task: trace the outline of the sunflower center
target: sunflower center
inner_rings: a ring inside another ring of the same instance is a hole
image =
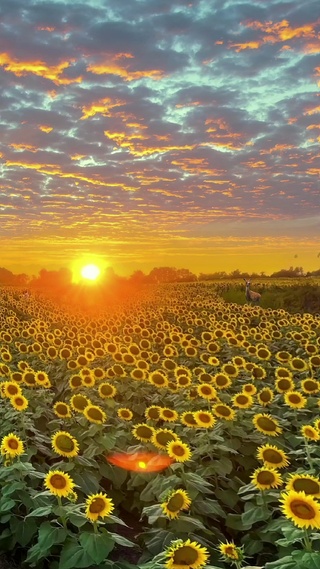
[[[88,416],[92,419],[99,421],[103,421],[103,415],[100,409],[94,408],[95,407],[90,407],[87,411]]]
[[[63,413],[63,415],[68,413],[68,409],[66,405],[66,404],[65,404],[62,403],[58,404],[56,408],[57,412],[61,414],[62,415]]]
[[[19,445],[18,441],[16,439],[12,438],[13,439],[9,439],[7,445],[8,443],[9,448],[13,450],[17,450]]]
[[[211,422],[211,418],[209,414],[201,413],[198,415],[199,421],[201,421],[203,423],[209,423]]]
[[[163,432],[160,432],[156,433],[156,439],[159,444],[165,447],[170,442],[176,439],[175,435],[173,433]]]
[[[307,479],[299,478],[301,479],[296,479],[293,484],[293,487],[295,491],[299,492],[303,491],[307,494],[318,494],[320,491],[320,486],[318,482],[310,479],[305,478]]]
[[[62,490],[63,489],[66,487],[66,480],[62,475],[58,474],[54,474],[50,479],[50,482],[52,486],[56,489]]]
[[[173,453],[177,456],[184,456],[185,452],[185,451],[182,446],[178,445],[174,445],[172,449]]]
[[[292,366],[296,369],[303,369],[305,366],[305,364],[303,360],[293,359],[292,362]]]
[[[18,389],[15,385],[9,385],[8,388],[8,392],[10,395],[14,395],[18,393],[19,390]]]
[[[175,494],[175,495],[170,498],[167,504],[167,509],[171,512],[177,512],[181,510],[184,504],[184,500],[182,495],[178,493]]]
[[[210,387],[208,386],[202,386],[201,389],[201,393],[205,395],[210,395],[212,392]]]
[[[304,387],[306,390],[312,392],[310,391],[318,390],[318,386],[316,382],[312,380],[306,380],[304,383]]]
[[[231,412],[228,408],[221,405],[222,406],[217,406],[216,409],[217,413],[225,417],[227,417],[229,416]]]
[[[96,499],[95,497],[90,505],[90,512],[93,513],[98,514],[102,512],[104,510],[105,504],[104,500],[102,498],[96,497]]]
[[[88,402],[86,398],[81,396],[77,396],[73,401],[75,408],[79,410],[83,411],[84,409],[88,404]]]
[[[237,399],[238,404],[243,405],[247,404],[249,400],[247,396],[245,395],[239,395],[238,394]]]
[[[275,482],[275,477],[273,473],[269,471],[264,470],[264,471],[259,472],[257,476],[257,482],[264,485],[270,485]]]
[[[268,449],[263,452],[263,459],[268,462],[277,465],[275,464],[279,464],[282,462],[282,458],[280,454],[280,453],[273,449]]]
[[[58,449],[63,451],[66,452],[71,452],[75,449],[75,445],[72,439],[67,436],[67,435],[62,434],[57,437],[57,438],[55,442]]]
[[[301,397],[297,394],[289,394],[288,397],[289,401],[294,404],[297,404],[301,402]]]
[[[216,384],[220,386],[223,386],[227,384],[228,383],[228,379],[226,377],[222,376],[218,376],[216,379]]]
[[[18,406],[22,406],[24,401],[23,400],[21,397],[16,397],[15,400],[15,404]]]
[[[290,507],[291,511],[295,514],[295,516],[301,519],[308,520],[310,520],[314,518],[316,513],[313,507],[309,504],[301,500],[297,499],[296,499],[291,502]]]
[[[159,410],[155,408],[148,410],[148,415],[150,419],[155,419],[155,420],[159,419]]]
[[[269,401],[271,397],[271,396],[270,392],[266,391],[262,391],[260,394],[260,397],[261,401],[265,402],[265,403]]]
[[[278,383],[278,387],[282,390],[286,390],[290,388],[291,386],[291,381],[289,379],[283,378]]]
[[[149,438],[152,436],[153,432],[149,427],[145,426],[140,426],[139,428],[138,426],[136,433],[139,437],[144,438]]]
[[[188,568],[198,560],[198,551],[193,548],[189,546],[183,546],[174,552],[174,563],[177,565],[186,566],[186,568]]]
[[[276,430],[277,426],[276,426],[275,422],[267,417],[260,417],[258,420],[258,424],[260,428],[266,431],[273,432]]]
[[[197,424],[194,418],[194,417],[191,412],[184,414],[184,418],[186,422],[192,425],[196,425]]]

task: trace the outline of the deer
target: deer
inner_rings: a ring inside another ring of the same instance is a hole
[[[250,290],[250,281],[247,281],[244,277],[244,280],[246,284],[245,295],[246,293],[246,300],[250,303],[259,303],[261,299],[261,294]]]

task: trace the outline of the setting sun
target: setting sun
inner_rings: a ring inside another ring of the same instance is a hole
[[[97,279],[98,278],[100,274],[100,270],[96,265],[92,264],[88,264],[81,269],[81,276],[86,279],[93,281]]]

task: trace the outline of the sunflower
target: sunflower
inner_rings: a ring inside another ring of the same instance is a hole
[[[284,398],[285,404],[286,404],[290,407],[296,409],[300,409],[305,407],[307,403],[307,398],[303,396],[300,392],[296,391],[289,391],[284,394]]]
[[[82,378],[82,386],[90,388],[90,387],[94,387],[96,380],[94,376],[90,374],[83,376]]]
[[[292,521],[298,528],[305,528],[320,529],[320,504],[312,496],[308,495],[304,492],[296,492],[291,490],[287,493],[281,494],[281,509],[286,518]]]
[[[79,394],[75,395],[73,395],[70,400],[71,407],[76,411],[82,413],[83,413],[84,409],[91,403],[89,398],[83,395]]]
[[[4,396],[8,398],[10,398],[17,395],[22,395],[22,390],[19,384],[14,381],[6,381],[1,384],[2,391]]]
[[[197,427],[198,425],[194,417],[194,414],[190,411],[186,411],[181,414],[180,419],[181,423],[189,427]]]
[[[173,541],[168,549],[167,548],[166,555],[167,559],[165,563],[165,569],[200,569],[206,565],[209,555],[207,548],[200,546],[197,542],[193,542],[189,539],[185,541],[179,540]]]
[[[220,543],[219,546],[219,550],[220,552],[225,558],[237,561],[241,560],[242,556],[242,552],[240,548],[239,548],[232,542],[227,542],[225,543]]]
[[[160,417],[163,421],[170,422],[175,422],[177,421],[179,416],[178,412],[172,409],[168,408],[160,408],[159,414],[160,412]]]
[[[212,414],[211,412],[199,410],[193,413],[196,422],[198,427],[206,428],[210,428],[214,426],[216,422],[216,420]]]
[[[191,458],[191,451],[189,447],[186,443],[184,443],[178,439],[179,440],[174,440],[168,443],[167,446],[167,452],[170,457],[174,459],[178,462],[185,462]]]
[[[218,403],[213,406],[212,410],[215,415],[220,418],[222,418],[226,420],[231,421],[235,419],[236,413],[233,409],[226,404],[220,403]]]
[[[179,440],[178,437],[172,430],[168,429],[159,429],[157,430],[156,430],[151,438],[151,442],[158,448],[162,450],[166,450],[168,442],[175,441]]]
[[[101,424],[105,423],[107,418],[106,414],[100,406],[90,404],[84,409],[83,413],[87,420],[93,423],[97,424]]]
[[[115,386],[107,382],[105,382],[100,384],[98,389],[99,395],[102,399],[109,398],[114,398],[117,393],[117,390]]]
[[[146,424],[141,423],[141,424],[136,425],[132,430],[132,435],[133,433],[134,437],[143,442],[149,442],[151,439],[155,431],[155,429]]]
[[[132,411],[130,409],[126,408],[119,408],[117,412],[118,417],[124,420],[129,421],[132,419],[133,415]]]
[[[35,373],[35,380],[37,385],[41,386],[46,387],[46,388],[51,387],[51,383],[49,377],[47,373],[42,371],[39,371]]]
[[[312,378],[307,378],[301,382],[301,387],[305,394],[314,394],[319,392],[320,388],[320,382]]]
[[[2,438],[0,450],[2,455],[6,456],[11,459],[24,453],[24,445],[22,441],[18,436],[12,433]]]
[[[79,374],[75,374],[71,376],[68,383],[69,383],[69,387],[73,390],[81,387],[82,385],[82,378]]]
[[[168,379],[164,371],[163,373],[162,370],[158,370],[151,372],[149,375],[149,381],[158,388],[167,387],[168,383]]]
[[[252,421],[256,429],[260,432],[266,435],[272,436],[276,436],[282,433],[282,429],[279,425],[278,420],[273,417],[269,414],[257,414],[253,417]]]
[[[318,430],[314,427],[311,425],[303,425],[301,429],[301,433],[304,438],[308,440],[311,440],[316,441],[320,440],[320,434]]]
[[[230,362],[223,364],[221,368],[222,373],[227,375],[230,377],[235,378],[237,377],[239,373],[239,369],[234,363]]]
[[[176,378],[176,382],[179,388],[189,387],[190,386],[192,381],[190,377],[187,375],[180,375]]]
[[[69,457],[69,458],[77,456],[79,452],[79,445],[77,440],[71,435],[67,432],[63,431],[59,431],[51,437],[52,446],[53,450],[58,454],[62,456]]]
[[[262,406],[266,406],[270,403],[271,403],[274,398],[274,394],[272,390],[271,389],[266,387],[267,388],[263,388],[259,393],[258,391],[257,397],[259,402]]]
[[[251,395],[255,395],[257,391],[257,388],[251,383],[247,383],[243,385],[242,390],[243,393]]]
[[[304,492],[305,494],[313,496],[315,498],[320,498],[320,478],[307,474],[291,474],[287,481],[286,487],[286,491]]]
[[[205,399],[210,400],[215,399],[217,398],[217,394],[216,389],[209,384],[208,383],[204,383],[202,384],[197,386],[197,392],[199,396]]]
[[[179,515],[180,511],[189,509],[191,502],[191,500],[186,491],[180,489],[172,490],[166,498],[164,502],[161,503],[161,507],[163,511],[168,517],[170,519],[176,519]]]
[[[280,393],[284,393],[289,391],[293,391],[295,387],[295,385],[291,377],[278,377],[275,382],[275,386],[276,390]]]
[[[28,399],[25,396],[21,395],[16,395],[12,397],[11,396],[10,401],[11,405],[13,406],[15,410],[19,411],[23,411],[28,408],[29,403]]]
[[[251,375],[253,380],[263,380],[266,376],[267,375],[266,371],[263,367],[256,365],[255,364],[251,371]]]
[[[23,382],[29,387],[36,387],[35,372],[32,370],[29,369],[23,372]]]
[[[59,401],[57,402],[56,402],[53,408],[55,414],[60,418],[70,418],[71,416],[71,409],[69,405],[64,402],[60,401]]]
[[[297,357],[293,357],[290,361],[290,368],[294,371],[299,372],[303,372],[307,370],[308,368],[307,362],[301,358]]]
[[[276,360],[280,363],[288,363],[291,359],[292,357],[290,353],[286,351],[283,350],[278,352],[275,355]]]
[[[280,469],[289,466],[289,461],[286,453],[279,448],[273,445],[265,444],[267,445],[260,446],[257,450],[257,459],[264,463],[264,465],[271,468]]]
[[[226,389],[233,384],[229,376],[223,373],[219,373],[215,375],[214,374],[213,381],[215,385],[215,386],[218,390],[222,390]]]
[[[252,483],[260,490],[264,490],[272,488],[277,488],[283,484],[281,476],[276,469],[265,467],[261,467],[253,471],[255,472],[251,475]]]
[[[160,406],[152,405],[154,406],[149,406],[145,411],[145,417],[148,421],[148,419],[152,420],[157,421],[160,419],[160,411],[161,407]]]
[[[313,368],[319,368],[320,366],[320,356],[318,355],[314,355],[309,358],[309,362]]]
[[[266,347],[261,347],[257,349],[256,354],[256,355],[259,359],[267,361],[270,360],[272,354],[271,354],[270,350]]]
[[[95,522],[100,518],[104,518],[110,515],[114,509],[114,505],[112,501],[106,494],[102,492],[98,494],[93,494],[88,497],[85,504],[86,508],[85,515],[90,521]]]
[[[66,497],[73,492],[73,489],[75,485],[73,481],[68,474],[62,471],[58,470],[51,470],[46,476],[44,482],[45,487],[53,494],[59,497]]]
[[[251,395],[241,392],[232,397],[232,402],[235,407],[244,409],[246,408],[250,408],[253,404],[253,398]]]

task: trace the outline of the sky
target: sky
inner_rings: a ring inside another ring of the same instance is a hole
[[[0,6],[0,221],[1,265],[16,273],[36,274],[43,267],[52,271],[93,261],[103,268],[112,266],[118,274],[128,275],[140,269],[147,273],[154,267],[166,266],[191,269],[194,273],[239,270],[268,273],[295,265],[311,271],[320,268],[320,119],[320,0],[85,0],[2,0]]]

